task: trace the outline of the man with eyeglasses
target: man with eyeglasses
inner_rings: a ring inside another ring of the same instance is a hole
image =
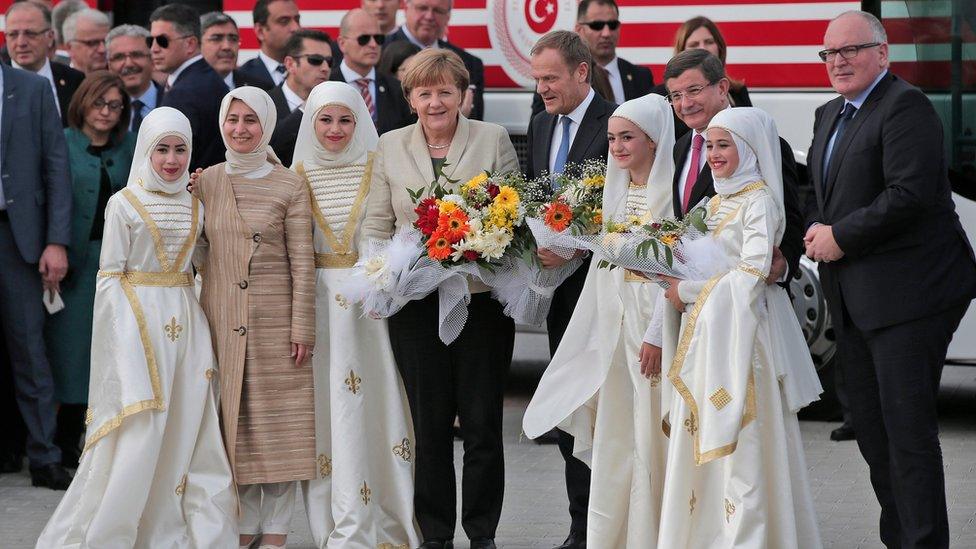
[[[378,134],[409,125],[415,121],[406,102],[399,83],[392,75],[377,73],[376,68],[386,35],[382,33],[376,19],[362,9],[349,10],[340,22],[339,47],[343,54],[343,59],[336,69],[332,71],[332,80],[346,82],[359,90],[369,110]]]
[[[185,114],[189,120],[193,135],[190,169],[205,168],[224,161],[225,150],[219,129],[219,112],[222,99],[229,90],[223,80],[206,61],[200,52],[200,19],[195,9],[182,4],[169,4],[156,9],[150,16],[150,35],[147,39],[155,69],[168,74],[164,90],[162,105],[175,108]]]
[[[49,58],[53,42],[53,31],[51,25],[51,12],[42,6],[31,2],[19,2],[11,5],[6,12],[5,25],[5,38],[11,66],[32,72],[44,77],[50,82],[54,95],[55,104],[63,125],[67,127],[67,109],[73,95],[84,79],[84,73],[59,63],[52,63]]]
[[[454,0],[405,0],[405,24],[387,37],[386,44],[403,40],[408,40],[422,49],[431,48],[446,48],[455,52],[462,60],[469,73],[470,79],[469,91],[461,108],[467,118],[481,120],[484,114],[484,65],[482,60],[463,49],[443,39],[446,33]],[[470,104],[470,111],[466,112],[466,104]]]
[[[142,27],[134,25],[122,25],[111,29],[106,38],[109,70],[119,76],[122,80],[130,100],[129,130],[137,133],[144,118],[155,108],[161,104],[163,88],[152,80],[153,66],[146,40],[150,35],[149,31]]]
[[[239,72],[256,81],[271,81],[274,86],[279,86],[285,81],[287,70],[284,59],[287,52],[288,41],[294,33],[300,29],[300,12],[294,0],[257,0],[252,10],[252,19],[256,36],[261,46],[257,56],[241,65]]]
[[[937,396],[947,348],[976,291],[976,259],[955,211],[948,178],[943,126],[929,99],[917,88],[889,72],[889,50],[885,29],[875,16],[863,11],[844,12],[828,24],[821,53],[832,87],[841,95],[816,110],[813,141],[808,156],[813,189],[807,206],[806,254],[817,262],[837,338],[837,347],[858,446],[870,470],[870,479],[881,507],[880,539],[888,548],[949,548],[949,534],[943,463],[938,434]]]
[[[204,58],[211,66],[224,80],[230,90],[243,86],[254,86],[265,90],[269,90],[275,86],[270,79],[259,78],[252,73],[248,73],[237,68],[238,57],[240,46],[240,35],[238,27],[234,19],[222,12],[213,11],[203,15],[200,19],[202,38],[201,52]]]
[[[86,9],[74,13],[67,18],[63,26],[64,39],[68,49],[72,67],[86,74],[93,71],[107,69],[107,64],[105,38],[110,29],[110,22],[108,18],[103,12],[92,9]]]

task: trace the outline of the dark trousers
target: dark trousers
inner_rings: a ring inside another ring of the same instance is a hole
[[[586,531],[591,472],[589,467],[573,455],[574,437],[558,429],[558,445],[565,462],[565,474],[571,524],[571,531],[583,533]],[[555,290],[547,319],[547,327],[549,342],[550,356],[554,355],[570,321],[583,287],[590,264],[588,259]]]
[[[0,335],[0,416],[4,418],[4,426],[0,435],[0,454],[4,454],[22,457],[25,453],[26,435],[26,429],[17,404],[16,395],[14,387],[14,378],[4,337]],[[2,319],[0,319],[0,326],[2,326]]]
[[[453,441],[454,418],[459,418],[464,451],[462,475],[462,526],[469,539],[494,538],[501,512],[504,490],[504,460],[502,430],[502,410],[505,381],[511,365],[514,346],[514,321],[503,314],[502,306],[487,293],[474,294],[468,309],[467,323],[458,338],[448,346],[438,339],[438,297],[436,292],[422,300],[411,302],[389,320],[391,346],[408,396],[416,439],[415,480],[415,514],[424,540],[453,539],[456,525],[456,486]]]
[[[17,249],[7,216],[3,214],[0,218],[0,313],[4,319],[3,330],[14,378],[14,387],[17,404],[27,428],[27,440],[26,451],[32,468],[60,462],[60,451],[53,442],[56,425],[56,410],[52,372],[46,356],[43,335],[45,312],[41,299],[43,288],[37,264],[27,264]]]
[[[968,306],[966,302],[936,315],[874,330],[858,330],[844,307],[844,325],[838,337],[838,348],[859,450],[869,466],[871,482],[881,506],[880,539],[890,549],[947,548],[949,541],[943,462],[938,433],[937,396],[948,345]]]

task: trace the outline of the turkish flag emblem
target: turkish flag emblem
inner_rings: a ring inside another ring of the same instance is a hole
[[[549,31],[553,26],[557,18],[558,11],[557,0],[525,0],[525,18],[531,30],[536,33],[543,34]]]

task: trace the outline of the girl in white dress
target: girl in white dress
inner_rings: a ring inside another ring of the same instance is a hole
[[[590,549],[635,547],[652,548],[656,542],[667,442],[661,430],[662,390],[660,368],[653,372],[641,355],[642,338],[663,291],[656,284],[620,269],[598,268],[599,258],[594,258],[569,326],[524,415],[523,428],[532,439],[557,426],[575,437],[574,454],[592,467],[587,525],[587,545]],[[603,218],[619,221],[638,218],[644,223],[670,215],[673,168],[673,120],[669,103],[659,95],[648,95],[622,104],[608,121],[609,155],[603,201]]]
[[[220,433],[216,400],[216,367],[208,324],[194,292],[190,259],[203,225],[203,206],[186,191],[192,130],[186,117],[174,108],[161,107],[149,114],[141,124],[127,187],[110,198],[107,207],[96,292],[92,340],[91,377],[85,448],[76,477],[38,540],[37,548],[234,548],[237,542],[237,497]]]
[[[362,317],[358,308],[345,306],[336,299],[337,285],[357,262],[360,228],[371,183],[372,158],[378,139],[370,114],[359,92],[344,82],[325,82],[315,87],[308,98],[297,140],[292,169],[305,179],[312,197],[314,247],[317,271],[316,296],[316,351],[312,358],[315,387],[316,448],[319,477],[302,485],[305,503],[315,543],[319,548],[413,548],[420,544],[413,518],[413,436],[408,405],[389,342],[386,321]]]
[[[716,240],[733,268],[708,280],[667,280],[671,285],[665,296],[675,309],[684,312],[678,337],[664,337],[664,365],[674,390],[666,423],[670,437],[658,546],[671,549],[740,547],[813,549],[821,547],[796,412],[817,398],[822,390],[785,288],[766,284],[774,247],[780,243],[784,227],[783,187],[778,133],[771,116],[753,107],[723,110],[711,122],[706,133],[707,156],[718,194],[709,201],[709,237]]]

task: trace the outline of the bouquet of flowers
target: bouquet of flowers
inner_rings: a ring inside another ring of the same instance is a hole
[[[601,229],[603,222],[602,208],[603,190],[605,183],[605,162],[590,160],[578,165],[570,164],[564,172],[553,177],[553,186],[559,190],[551,200],[542,204],[538,211],[537,217],[543,221],[545,227],[554,232],[559,233],[568,229],[577,234],[593,234]]]

